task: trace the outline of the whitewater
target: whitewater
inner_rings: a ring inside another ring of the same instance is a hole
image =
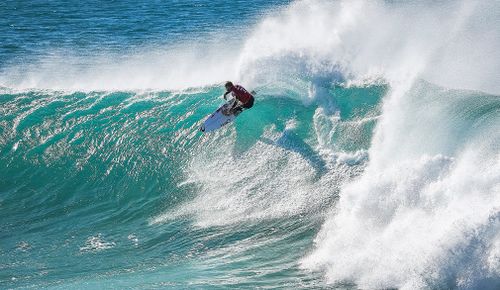
[[[0,288],[100,289],[229,288],[448,289],[500,289],[500,31],[500,3],[496,1],[320,1],[240,1],[138,2],[124,1],[104,3],[9,1],[0,4],[0,97]],[[241,114],[235,122],[211,134],[202,134],[198,129],[204,118],[222,104],[223,83],[230,80],[257,92],[255,106]]]

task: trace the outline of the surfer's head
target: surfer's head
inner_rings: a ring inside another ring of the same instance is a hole
[[[227,91],[230,91],[233,86],[234,86],[232,82],[228,81],[225,83],[225,87]]]

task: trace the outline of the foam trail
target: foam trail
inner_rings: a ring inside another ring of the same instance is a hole
[[[184,216],[194,216],[196,226],[203,227],[229,225],[260,220],[269,220],[287,216],[297,216],[312,212],[318,212],[324,205],[329,203],[330,193],[327,189],[337,187],[342,178],[342,167],[335,170],[326,170],[336,164],[325,164],[321,157],[315,155],[313,160],[304,157],[310,151],[304,152],[303,147],[290,149],[279,144],[279,137],[273,135],[273,129],[264,134],[270,136],[255,144],[249,151],[237,156],[232,156],[225,151],[233,146],[234,135],[228,140],[220,140],[214,145],[204,144],[211,149],[203,148],[203,153],[197,154],[190,164],[188,172],[189,182],[199,184],[202,188],[201,193],[191,200],[175,209],[155,217],[150,221],[154,224],[161,223]],[[277,139],[276,143],[267,141]],[[307,146],[304,142],[298,146]],[[297,176],[295,172],[302,172]]]

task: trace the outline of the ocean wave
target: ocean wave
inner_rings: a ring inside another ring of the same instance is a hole
[[[140,287],[226,285],[233,288],[284,283],[285,287],[437,288],[492,289],[499,285],[499,234],[500,182],[499,135],[498,30],[493,29],[498,13],[497,2],[398,3],[371,1],[331,1],[303,0],[262,14],[262,18],[226,43],[218,42],[226,36],[222,31],[202,39],[139,48],[134,52],[102,53],[92,56],[61,50],[30,62],[12,61],[0,68],[0,195],[2,242],[0,254],[6,265],[18,273],[6,286],[41,286],[32,275],[23,275],[26,266],[43,274],[50,285],[60,283],[70,275],[77,288],[80,279],[96,277],[92,285],[122,279]],[[238,117],[235,122],[209,135],[198,131],[201,122],[222,103],[223,81],[232,80],[257,91],[255,106]],[[75,274],[62,273],[71,266]],[[97,252],[103,261],[94,262]],[[163,280],[170,274],[175,282]]]

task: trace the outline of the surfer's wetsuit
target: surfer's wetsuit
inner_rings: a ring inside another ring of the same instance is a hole
[[[244,109],[249,109],[253,106],[254,102],[254,98],[252,94],[247,91],[246,89],[239,85],[234,85],[223,95],[225,99],[226,95],[232,92],[234,96],[238,101],[242,103],[243,104],[238,106],[236,101],[234,106],[232,109],[233,113],[238,111],[240,112]]]

